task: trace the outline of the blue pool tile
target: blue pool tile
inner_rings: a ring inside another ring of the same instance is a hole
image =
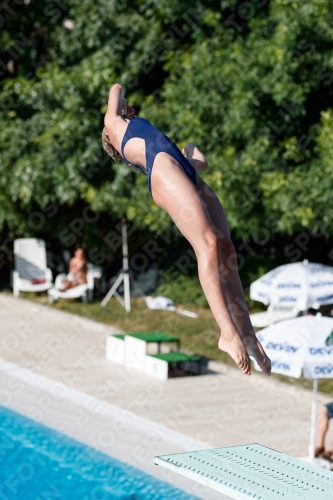
[[[197,497],[188,494],[143,472],[68,437],[61,433],[48,428],[25,417],[0,406],[0,498],[11,500],[166,500],[198,500]]]

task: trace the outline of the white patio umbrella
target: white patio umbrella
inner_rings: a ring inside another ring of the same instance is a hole
[[[309,455],[309,459],[314,459],[316,432],[316,403],[319,378],[333,378],[333,318],[318,316],[303,316],[278,322],[258,332],[257,335],[272,363],[272,372],[297,378],[301,378],[302,372],[305,378],[313,379],[313,397],[311,417],[311,425]],[[258,366],[255,362],[255,368],[259,370]]]
[[[294,307],[301,311],[303,311],[310,307],[317,307],[321,305],[333,303],[333,267],[315,263],[309,263],[306,259],[305,261],[280,266],[261,277],[250,285],[250,295],[251,299],[259,301],[267,305],[270,304],[274,306]]]

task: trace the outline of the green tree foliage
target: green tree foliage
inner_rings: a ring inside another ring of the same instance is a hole
[[[30,214],[41,211],[52,216],[45,215],[44,232],[57,236],[87,207],[114,219],[127,215],[138,227],[155,231],[169,225],[169,219],[153,203],[148,193],[145,177],[136,174],[125,164],[113,164],[102,152],[100,138],[109,86],[117,81],[125,86],[132,103],[149,119],[182,146],[191,139],[207,154],[210,167],[204,178],[211,184],[224,204],[233,234],[242,239],[255,238],[265,230],[269,238],[318,226],[330,238],[333,234],[331,221],[332,205],[333,100],[332,95],[333,69],[333,20],[330,0],[253,0],[244,3],[231,0],[196,2],[186,0],[69,0],[27,1],[11,4],[13,13],[2,7],[0,21],[0,69],[0,227],[22,235],[37,234],[38,229]],[[85,229],[87,237],[96,238],[97,227],[92,223]]]
[[[332,120],[331,116],[333,71],[332,64],[333,17],[330,11],[330,2],[321,1],[307,2],[274,1],[248,4],[244,4],[243,18],[249,18],[247,23],[241,22],[239,12],[227,22],[211,12],[206,12],[206,22],[214,26],[214,35],[206,38],[199,33],[189,51],[179,51],[178,58],[173,55],[168,60],[169,77],[163,88],[164,103],[147,105],[144,112],[182,141],[190,137],[206,148],[211,165],[207,178],[221,198],[226,209],[231,227],[240,237],[247,238],[266,227],[275,232],[291,234],[319,221],[325,224],[326,233],[332,235],[331,215],[333,203],[328,194],[332,186],[332,172],[329,155]]]

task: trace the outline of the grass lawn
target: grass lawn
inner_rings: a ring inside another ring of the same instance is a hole
[[[198,319],[189,318],[173,312],[148,310],[146,306],[144,300],[139,298],[131,300],[132,311],[128,314],[116,299],[112,298],[104,309],[100,305],[100,301],[84,305],[80,300],[68,300],[60,299],[54,304],[49,306],[46,294],[22,293],[20,296],[54,308],[89,318],[96,321],[116,326],[127,332],[143,332],[160,331],[180,337],[182,350],[189,353],[197,354],[235,366],[234,363],[228,355],[217,348],[217,343],[219,336],[219,329],[209,309],[204,307],[184,306],[184,308],[195,312],[199,315]],[[312,380],[291,378],[274,374],[272,376],[288,383],[301,385],[307,388],[312,388]],[[325,393],[333,394],[333,379],[321,379],[319,383],[319,390]]]

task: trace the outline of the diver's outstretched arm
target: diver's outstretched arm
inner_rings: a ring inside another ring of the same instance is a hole
[[[108,108],[106,115],[106,118],[113,118],[117,116],[122,116],[123,109],[124,103],[124,88],[119,84],[114,84],[109,91]]]

